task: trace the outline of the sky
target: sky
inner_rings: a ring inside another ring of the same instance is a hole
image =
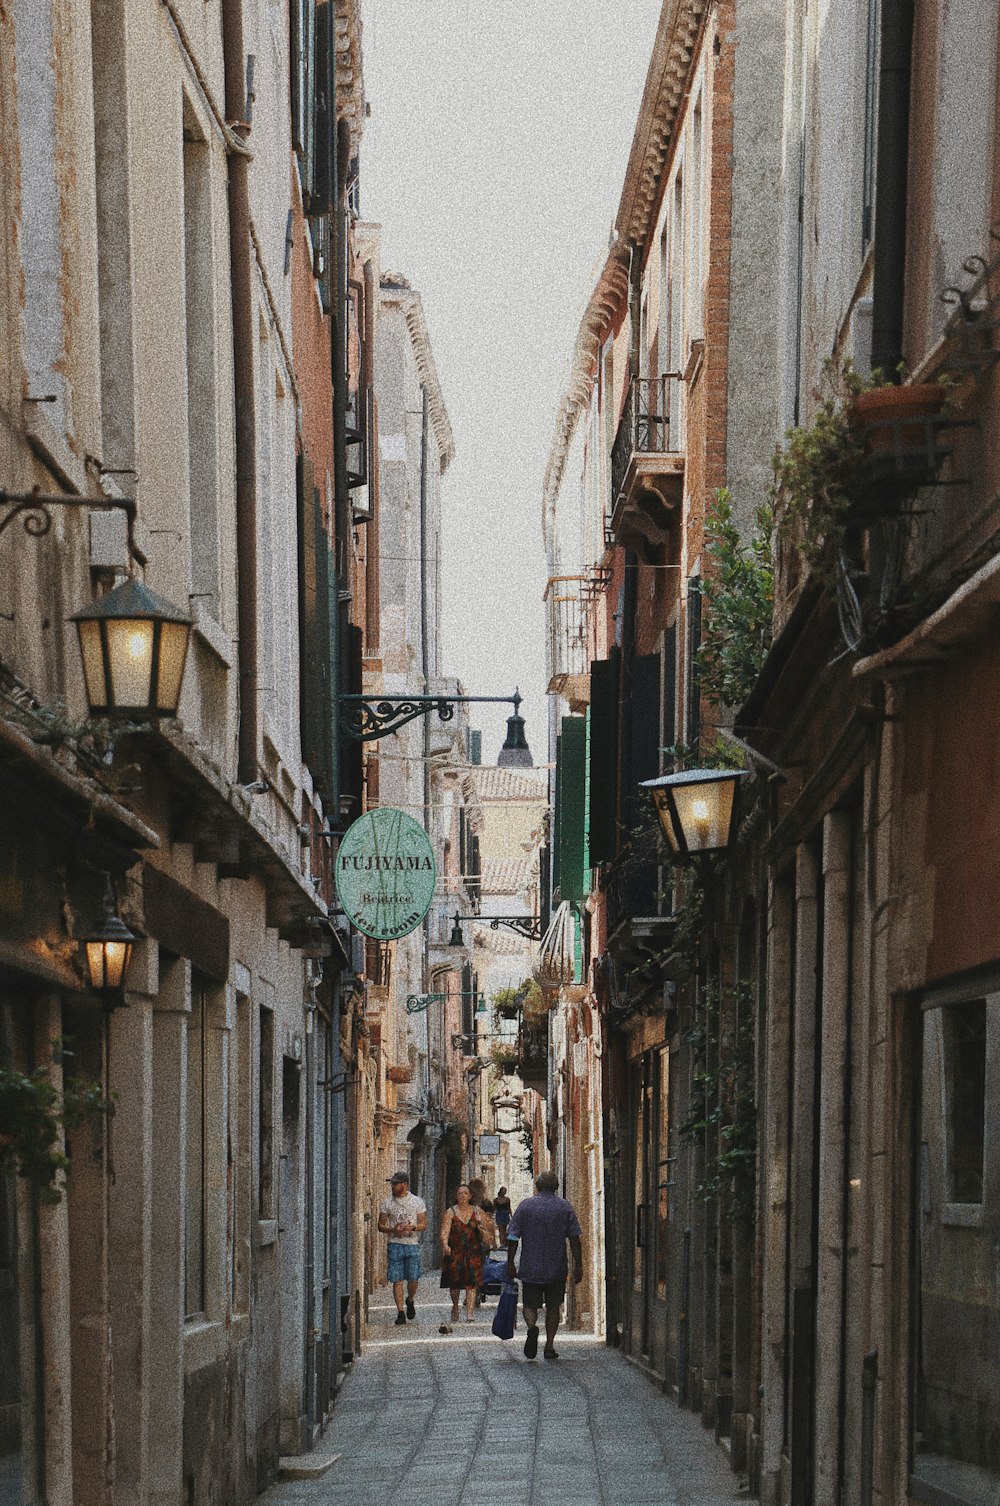
[[[608,248],[660,8],[656,0],[362,0],[365,93],[371,111],[361,144],[361,213],[383,226],[382,269],[404,274],[421,296],[457,451],[443,482],[443,672],[461,677],[469,694],[523,694],[527,736],[537,765],[546,762],[544,555],[541,527],[542,482],[554,425],[582,312]],[[496,762],[510,708],[472,707],[472,725],[483,727],[483,762]]]

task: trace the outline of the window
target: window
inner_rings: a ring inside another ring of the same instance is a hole
[[[188,467],[192,594],[200,607],[219,619],[219,578],[215,318],[210,166],[210,149],[189,103],[185,98],[183,136],[184,288],[187,394]]]
[[[914,1240],[917,1276],[912,1317],[917,1335],[913,1384],[911,1494],[922,1499],[978,1503],[1000,1500],[1000,1365],[997,1360],[1000,1337],[995,1304],[988,1299],[1000,1233],[1000,1143],[994,1131],[1000,1099],[1000,977],[990,988],[949,986],[924,1000],[919,1071],[918,1175],[914,1179]]]
[[[867,0],[866,37],[864,143],[861,244],[862,256],[866,253],[874,232],[874,208],[876,169],[877,140],[878,64],[879,54],[880,0]]]
[[[690,200],[691,216],[690,226],[691,242],[689,262],[690,282],[689,297],[691,336],[696,339],[703,335],[704,313],[704,262],[703,258],[704,220],[703,200],[704,192],[704,141],[702,99],[700,93],[692,115],[691,134],[691,196]]]
[[[184,1261],[184,1312],[189,1319],[205,1312],[206,1179],[206,1048],[207,1042],[206,991],[203,984],[193,975],[191,990],[191,1005],[187,1026],[185,1226]]]
[[[949,1203],[982,1203],[985,1121],[986,1001],[978,1000],[942,1010],[945,1121],[946,1139],[946,1189]]]
[[[249,1307],[250,1254],[250,1219],[252,1215],[252,1190],[250,1180],[250,1130],[252,1101],[250,1001],[245,993],[236,993],[236,1025],[231,1068],[230,1122],[231,1126],[231,1171],[233,1187],[231,1214],[231,1307],[234,1312],[246,1312]]]
[[[258,1131],[259,1143],[258,1170],[258,1216],[264,1220],[274,1218],[274,1061],[275,1039],[274,1011],[262,1006],[259,1011]]]

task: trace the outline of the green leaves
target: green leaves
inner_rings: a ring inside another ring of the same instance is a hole
[[[800,550],[814,572],[829,588],[835,584],[837,557],[852,515],[863,502],[866,490],[863,437],[853,417],[853,400],[862,392],[887,385],[878,370],[869,378],[862,378],[849,358],[840,363],[830,358],[824,363],[823,377],[826,396],[821,400],[810,425],[787,430],[784,446],[776,449],[772,462],[774,478],[771,494],[779,520],[779,532]]]
[[[756,511],[754,529],[748,541],[743,540],[734,518],[731,493],[726,489],[719,490],[707,512],[705,548],[713,567],[704,577],[701,589],[707,609],[703,617],[702,642],[697,655],[703,692],[719,705],[739,706],[748,697],[771,643],[774,585],[771,549],[773,514],[770,504],[762,504]]]
[[[70,1076],[65,1078],[61,1094],[52,1083],[48,1066],[40,1064],[27,1073],[7,1064],[0,1064],[0,1164],[14,1164],[19,1174],[34,1184],[41,1202],[54,1205],[60,1201],[70,1163],[63,1149],[63,1130],[77,1128],[89,1121],[95,1121],[111,1111],[111,1104],[104,1098],[99,1084]],[[53,1061],[61,1058],[62,1042],[53,1041]]]

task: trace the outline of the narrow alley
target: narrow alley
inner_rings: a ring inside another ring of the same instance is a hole
[[[496,1299],[478,1310],[475,1326],[440,1335],[449,1308],[434,1271],[424,1278],[416,1322],[397,1334],[390,1289],[379,1290],[370,1302],[370,1340],[344,1383],[321,1453],[301,1462],[325,1473],[277,1484],[260,1499],[269,1506],[375,1506],[391,1499],[413,1506],[587,1506],[715,1506],[743,1498],[723,1455],[693,1413],[678,1408],[636,1367],[588,1333],[560,1333],[557,1363],[523,1358],[524,1323],[521,1314],[513,1341],[501,1342],[490,1333]]]

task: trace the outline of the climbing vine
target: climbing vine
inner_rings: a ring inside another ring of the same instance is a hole
[[[728,1195],[730,1216],[735,1221],[753,1221],[756,1151],[755,1032],[752,984],[743,978],[724,991],[713,983],[703,991],[698,1019],[683,1037],[694,1053],[695,1069],[690,1112],[678,1128],[681,1139],[704,1146],[706,1153],[705,1174],[695,1193],[706,1204]],[[735,1026],[730,1039],[724,1042],[722,1025],[724,1008],[735,1017]]]
[[[35,1186],[41,1202],[51,1204],[59,1203],[71,1163],[62,1148],[63,1132],[102,1118],[111,1111],[111,1104],[103,1095],[99,1083],[65,1075],[61,1093],[50,1080],[50,1064],[41,1064],[26,1072],[6,1063],[0,1063],[0,1167],[12,1167]],[[62,1062],[68,1053],[65,1042],[58,1039],[53,1040],[51,1062]]]

